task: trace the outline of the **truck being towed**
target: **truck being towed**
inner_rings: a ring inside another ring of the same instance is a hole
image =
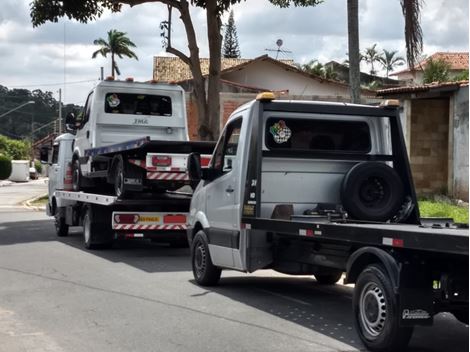
[[[180,246],[188,245],[185,234],[187,216],[191,194],[175,191],[190,183],[187,173],[187,157],[190,152],[202,153],[207,164],[215,143],[189,141],[184,93],[183,89],[177,85],[152,82],[140,83],[130,80],[119,81],[107,80],[99,83],[89,94],[83,111],[77,116],[69,114],[66,119],[66,126],[70,133],[59,136],[54,142],[51,154],[44,149],[40,160],[51,163],[47,213],[55,218],[56,231],[58,236],[66,236],[70,226],[84,226],[84,243],[87,248],[99,248],[111,246],[114,239],[148,238]]]
[[[431,325],[435,314],[442,311],[452,312],[460,321],[468,324],[468,247],[469,243],[468,226],[449,223],[429,223],[421,220],[396,102],[378,106],[275,100],[272,93],[260,94],[256,100],[240,107],[230,116],[217,144],[209,167],[201,168],[198,154],[190,155],[188,167],[191,179],[199,182],[191,201],[188,230],[194,278],[198,284],[208,286],[217,284],[224,269],[252,272],[261,269],[271,269],[292,275],[313,275],[320,284],[335,284],[346,272],[345,283],[354,283],[353,310],[356,330],[366,346],[373,351],[402,351],[409,342],[415,325]]]

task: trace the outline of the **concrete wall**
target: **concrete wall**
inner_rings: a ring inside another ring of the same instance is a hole
[[[337,84],[326,81],[317,80],[307,77],[300,73],[280,69],[278,65],[265,61],[261,61],[252,64],[246,67],[241,70],[223,74],[222,78],[226,80],[249,86],[264,88],[276,91],[288,90],[290,95],[304,95],[333,96],[340,96],[345,97],[349,96],[349,89],[347,85]]]
[[[454,96],[453,103],[453,155],[453,171],[452,194],[453,198],[460,199],[468,202],[469,198],[469,86],[465,87],[461,87]]]

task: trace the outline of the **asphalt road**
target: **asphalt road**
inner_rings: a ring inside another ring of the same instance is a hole
[[[47,194],[47,180],[43,178],[37,180],[21,183],[14,183],[10,185],[6,186],[0,187],[0,211],[8,211],[12,208],[17,208],[17,210],[25,210],[21,205],[21,203],[41,195]]]
[[[317,285],[311,277],[295,278],[277,274],[271,271],[261,271],[252,276],[234,272],[224,272],[219,287],[207,289],[197,286],[193,281],[187,249],[174,249],[145,242],[120,242],[112,250],[88,251],[83,248],[80,229],[75,229],[68,238],[56,238],[52,222],[41,213],[2,209],[0,213],[0,352],[33,351],[113,351],[216,351],[355,351],[363,349],[352,325],[351,306],[352,287],[340,285],[328,287]],[[468,327],[454,319],[451,314],[436,316],[434,327],[416,328],[409,351],[468,351]]]

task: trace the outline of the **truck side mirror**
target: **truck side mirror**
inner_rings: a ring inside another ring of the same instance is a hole
[[[40,150],[40,161],[43,163],[49,163],[49,147],[45,146],[42,146]]]
[[[65,122],[67,131],[74,131],[77,129],[76,126],[76,118],[73,112],[71,112],[66,115]]]
[[[190,153],[188,156],[187,166],[190,183],[192,188],[195,189],[197,185],[200,181],[202,177],[201,163],[200,158],[200,154],[198,153]]]

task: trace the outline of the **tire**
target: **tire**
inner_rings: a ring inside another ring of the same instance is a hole
[[[204,286],[212,286],[217,285],[220,279],[221,275],[221,269],[213,265],[210,255],[206,234],[201,230],[195,236],[192,244],[191,257],[192,267],[193,273],[195,280],[199,285]]]
[[[83,221],[83,228],[84,244],[85,248],[92,250],[95,249],[104,249],[112,247],[113,242],[105,223],[101,223],[94,221],[94,215],[92,206],[87,206],[84,216]]]
[[[115,195],[119,198],[123,198],[128,195],[124,182],[124,175],[125,177],[124,168],[124,162],[123,157],[119,155],[117,158],[114,175],[114,191]]]
[[[367,348],[373,351],[382,352],[402,351],[406,349],[413,332],[413,327],[399,327],[399,315],[397,297],[394,295],[392,285],[384,269],[379,265],[370,265],[360,274],[356,282],[353,297],[353,302],[354,322],[358,333],[361,339]]]
[[[339,271],[338,272],[326,274],[314,274],[316,280],[319,284],[324,285],[332,285],[339,281],[342,276],[343,272]]]
[[[62,215],[58,208],[54,215],[55,219],[54,224],[55,222],[55,227],[57,236],[60,237],[64,237],[68,236],[69,229],[69,225],[66,224],[65,219]]]
[[[349,170],[343,179],[341,186],[341,191],[340,195],[342,204],[345,209],[352,218],[360,220],[384,222],[390,219],[397,213],[404,201],[404,189],[402,181],[396,171],[392,168],[381,162],[364,162],[356,165]]]
[[[76,192],[80,191],[81,187],[80,186],[82,175],[81,176],[80,163],[79,161],[76,157],[72,162],[72,190]]]

